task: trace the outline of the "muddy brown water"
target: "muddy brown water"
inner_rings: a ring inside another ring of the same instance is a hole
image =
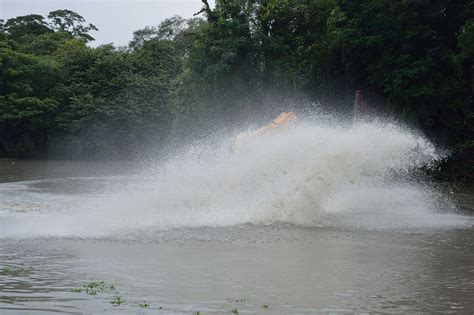
[[[132,166],[116,163],[0,160],[0,226],[5,233],[0,232],[0,314],[83,313],[143,313],[158,314],[181,313],[230,313],[236,309],[239,313],[292,314],[363,312],[415,312],[472,313],[474,309],[474,231],[473,224],[474,192],[468,188],[447,193],[456,205],[457,212],[445,218],[451,223],[444,225],[437,220],[437,224],[407,228],[390,227],[375,229],[357,225],[335,223],[326,225],[302,226],[282,222],[270,224],[249,224],[130,230],[121,233],[99,234],[55,234],[41,233],[34,219],[86,202],[91,195],[102,198],[109,187],[136,177]],[[92,295],[85,292],[74,292],[90,283],[100,281],[115,286]],[[117,306],[110,303],[118,297],[125,302]],[[50,228],[43,222],[42,228]]]

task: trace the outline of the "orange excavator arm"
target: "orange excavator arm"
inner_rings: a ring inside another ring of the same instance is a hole
[[[297,119],[294,112],[282,112],[269,124],[249,133],[242,133],[237,136],[234,141],[232,148],[232,152],[239,152],[244,143],[249,139],[263,136],[281,128],[282,127],[287,125],[293,122]]]

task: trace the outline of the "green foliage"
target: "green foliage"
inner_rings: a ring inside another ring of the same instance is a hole
[[[2,25],[2,33],[15,40],[15,41],[26,42],[30,40],[35,36],[43,35],[44,34],[53,32],[49,27],[43,16],[35,14],[24,16],[20,16],[15,18],[9,19]]]
[[[49,131],[53,126],[52,119],[59,103],[51,96],[54,94],[59,73],[58,65],[54,60],[16,51],[7,44],[0,42],[0,75],[1,79],[0,84],[0,151],[15,156],[23,156],[37,153],[47,144]]]
[[[173,17],[166,19],[157,27],[153,26],[148,26],[142,29],[138,30],[134,32],[132,41],[129,43],[129,47],[135,50],[142,48],[146,43],[152,40],[158,39],[159,40],[166,40],[170,41],[174,39],[182,33],[187,30],[188,21],[179,16],[173,16]]]
[[[74,38],[80,39],[84,39],[86,41],[91,41],[95,39],[88,33],[91,31],[98,31],[97,27],[89,23],[88,25],[84,25],[85,21],[83,17],[76,13],[72,11],[68,10],[56,10],[49,13],[48,17],[51,21],[51,27],[54,31],[59,32],[64,32],[68,34]]]
[[[65,149],[74,156],[94,157],[98,154],[129,156],[132,147],[136,149],[136,143],[143,143],[152,138],[157,145],[166,140],[166,130],[171,123],[170,110],[170,96],[174,79],[179,71],[179,63],[175,56],[174,48],[169,43],[158,40],[154,40],[147,43],[133,54],[118,51],[110,46],[102,46],[92,50],[78,42],[69,42],[58,55],[64,66],[64,77],[59,94],[64,105],[56,120],[58,126],[65,137],[56,141],[56,145]]]
[[[52,11],[47,17],[31,14],[0,22],[0,155],[5,156],[41,156],[44,152],[66,155],[76,158],[129,157],[149,146],[156,151],[173,139],[181,141],[194,138],[198,129],[204,135],[216,129],[232,128],[234,122],[252,118],[265,111],[268,97],[285,99],[286,95],[307,95],[309,99],[342,111],[351,111],[353,90],[358,87],[366,94],[373,94],[386,101],[381,107],[419,128],[443,146],[451,149],[453,158],[444,169],[455,174],[465,171],[472,174],[474,119],[473,109],[474,82],[474,3],[464,1],[312,0],[216,0],[214,9],[204,2],[203,18],[184,19],[176,15],[157,25],[137,30],[127,48],[121,49],[106,45],[95,48],[87,46],[97,28],[69,9]],[[278,101],[270,105],[275,111],[293,108],[279,108]],[[454,177],[468,179],[470,175]]]
[[[462,60],[467,60],[471,59],[471,62],[474,57],[474,19],[472,20],[466,21],[466,22],[463,27],[461,32],[458,37],[459,43],[459,47],[461,50],[461,56]]]
[[[369,1],[354,2],[340,1],[334,15],[330,31],[335,40],[335,49],[339,50],[348,73],[355,78],[357,85],[378,89],[384,93],[393,107],[407,119],[414,121],[426,131],[433,131],[438,136],[447,138],[454,132],[449,130],[452,121],[460,118],[459,113],[460,102],[451,100],[460,100],[467,97],[461,72],[453,61],[456,49],[456,42],[451,42],[462,26],[462,20],[450,20],[446,14],[454,10],[457,4],[438,2],[434,5],[429,2]]]
[[[463,154],[458,145],[471,141],[473,132],[472,107],[474,87],[473,83],[472,52],[472,20],[466,20],[474,15],[474,4],[468,4],[462,1],[437,1],[433,3],[426,1],[380,1],[370,0],[354,2],[340,0],[337,4],[329,20],[329,32],[332,52],[340,56],[344,72],[355,79],[355,86],[378,91],[386,98],[391,109],[406,121],[421,129],[444,146],[454,147],[452,156],[466,170],[473,157],[458,159]]]

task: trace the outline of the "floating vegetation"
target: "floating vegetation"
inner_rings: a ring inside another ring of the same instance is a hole
[[[112,306],[119,306],[127,301],[123,297],[117,294],[122,294],[116,289],[115,285],[107,283],[104,281],[94,281],[86,284],[81,287],[71,289],[71,292],[78,293],[85,293],[89,295],[94,296],[100,293],[110,295],[115,294],[109,302]],[[145,301],[141,303],[137,302],[139,307],[144,308],[149,308],[150,304]],[[163,310],[163,306],[159,306],[158,309]],[[134,303],[135,307],[138,305]],[[200,314],[198,311],[196,314]]]
[[[269,306],[267,305],[263,305],[262,308],[267,309],[268,309]]]
[[[240,299],[228,298],[227,299],[228,302],[243,303],[247,300],[243,299]]]
[[[113,306],[118,306],[126,302],[125,301],[122,297],[119,296],[117,296],[113,298],[110,302],[110,304],[115,305]]]
[[[106,293],[115,292],[115,286],[112,284],[108,284],[103,281],[99,281],[101,282],[91,282],[87,284],[80,288],[77,288],[71,289],[71,292],[80,293],[84,292],[90,295],[97,295],[97,293]]]
[[[239,313],[240,312],[236,309],[238,308],[234,308],[231,312],[234,314],[238,315]]]
[[[6,275],[9,276],[18,276],[27,272],[27,269],[20,267],[10,267],[6,266],[8,267],[2,267],[4,268],[0,269],[0,274]]]
[[[80,288],[75,288],[71,289],[71,292],[78,293],[80,293],[84,291],[84,289]]]

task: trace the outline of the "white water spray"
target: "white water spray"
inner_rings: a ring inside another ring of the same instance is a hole
[[[93,197],[82,199],[74,205],[61,199],[58,211],[44,211],[34,217],[31,212],[19,213],[14,209],[7,210],[0,222],[0,237],[71,236],[90,237],[115,235],[123,233],[161,229],[196,227],[221,227],[245,224],[264,225],[292,224],[298,226],[352,226],[377,229],[398,228],[448,227],[472,224],[469,218],[445,213],[450,205],[445,196],[429,185],[412,175],[422,167],[434,167],[442,158],[433,144],[420,135],[393,124],[381,123],[363,123],[347,126],[329,122],[309,124],[300,123],[287,129],[251,140],[236,154],[229,152],[232,137],[225,138],[219,146],[194,146],[185,153],[155,167],[146,167],[146,172],[138,179],[130,179],[112,191]],[[40,207],[49,207],[47,202]]]

